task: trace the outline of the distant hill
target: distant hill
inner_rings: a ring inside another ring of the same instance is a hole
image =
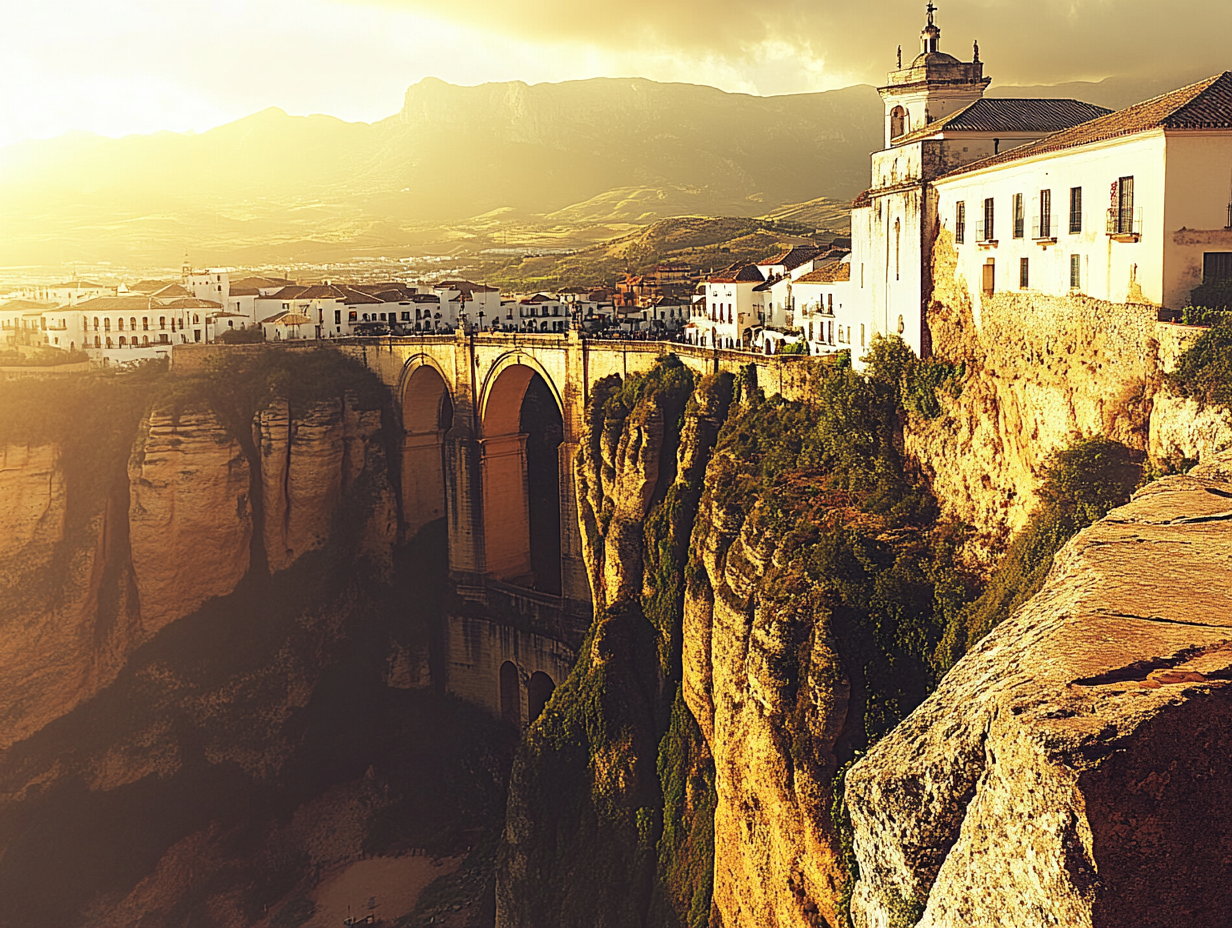
[[[1111,77],[1098,82],[1075,81],[1049,85],[1017,86],[1013,85],[993,86],[988,92],[988,96],[1037,98],[1042,97],[1073,98],[1115,110],[1119,110],[1201,80],[1212,75],[1204,71],[1195,71],[1191,69],[1164,75],[1139,75]]]
[[[862,86],[826,93],[765,97],[726,93],[711,87],[633,79],[602,79],[531,86],[518,82],[459,87],[429,78],[409,88],[401,113],[375,124],[348,123],[327,116],[293,117],[273,108],[207,132],[134,136],[114,140],[81,133],[0,148],[0,265],[102,260],[175,264],[187,249],[198,262],[240,262],[266,258],[315,260],[394,251],[432,242],[433,229],[487,214],[499,223],[537,221],[563,226],[609,223],[641,224],[683,214],[758,216],[821,197],[847,201],[866,183],[868,156],[881,137],[881,104],[873,88]],[[471,245],[491,244],[480,235]]]

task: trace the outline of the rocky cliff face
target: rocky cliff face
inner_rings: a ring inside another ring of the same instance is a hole
[[[855,926],[1086,925],[1222,925],[1230,902],[1226,843],[1232,824],[1229,724],[1232,720],[1229,597],[1222,577],[1232,543],[1228,527],[1232,461],[1226,454],[1208,466],[1154,483],[1066,546],[1041,593],[957,665],[928,700],[851,771],[846,782],[861,875],[852,909]]]
[[[379,410],[360,410],[341,397],[289,416],[285,401],[260,412],[253,429],[263,439],[256,491],[263,495],[263,517],[254,525],[253,467],[238,438],[207,408],[184,413],[152,412],[129,435],[132,451],[126,467],[109,474],[110,461],[74,461],[73,467],[97,470],[90,479],[102,487],[92,513],[66,535],[66,511],[74,485],[65,476],[60,445],[7,446],[0,474],[6,522],[15,528],[0,550],[0,575],[9,578],[6,645],[0,658],[1,749],[45,726],[107,685],[136,648],[171,623],[190,614],[212,598],[229,594],[250,571],[254,535],[267,546],[270,570],[285,570],[300,556],[327,543],[341,496],[363,475],[371,503],[363,548],[388,565],[397,525],[396,503],[384,463]]]
[[[948,362],[964,365],[961,396],[943,402],[943,414],[931,420],[913,416],[905,432],[906,451],[925,471],[936,496],[948,513],[993,537],[1021,529],[1036,502],[1035,491],[1047,457],[1076,437],[1107,436],[1145,453],[1153,399],[1162,372],[1156,330],[1154,306],[1113,304],[1077,297],[1063,299],[1001,292],[973,307],[965,282],[957,278],[953,236],[943,230],[938,239],[933,270],[935,290],[928,321],[935,353]]]
[[[11,386],[0,420],[0,517],[11,530],[0,539],[0,613],[4,618],[0,688],[0,923],[59,925],[300,925],[309,919],[320,883],[366,856],[407,854],[413,848],[460,863],[469,846],[482,845],[428,918],[460,928],[482,920],[484,885],[490,886],[492,836],[502,810],[513,739],[494,719],[436,694],[428,657],[442,618],[447,567],[442,525],[431,524],[412,540],[398,539],[398,461],[387,460],[386,398],[368,373],[335,355],[245,354],[231,370],[180,377],[131,375],[75,381],[48,395],[39,384]]]
[[[851,682],[838,653],[824,597],[784,553],[793,547],[759,505],[747,513],[725,506],[708,493],[699,512],[693,541],[698,567],[688,588],[684,614],[684,694],[715,759],[717,804],[714,815],[714,906],[725,926],[837,925],[837,906],[846,872],[831,815],[831,781],[837,770],[836,744],[848,723]]]
[[[704,923],[709,914],[708,846],[696,853],[691,814],[695,805],[705,806],[707,764],[685,716],[672,711],[679,692],[679,596],[683,559],[702,472],[726,405],[723,385],[707,383],[692,398],[693,378],[677,361],[628,384],[600,383],[576,468],[584,550],[597,612],[576,667],[530,730],[514,767],[497,889],[497,923],[505,928],[551,924],[582,924],[626,928],[633,925],[699,923],[687,915],[696,906]],[[698,825],[708,831],[704,813]]]

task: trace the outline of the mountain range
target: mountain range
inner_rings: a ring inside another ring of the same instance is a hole
[[[408,88],[401,112],[377,123],[350,123],[328,116],[295,117],[272,108],[203,133],[161,133],[112,139],[80,132],[0,148],[0,266],[106,261],[175,265],[187,250],[201,263],[340,260],[354,256],[472,251],[499,244],[574,244],[616,235],[668,216],[790,217],[793,222],[834,228],[849,201],[867,182],[869,153],[882,143],[882,107],[874,88],[864,85],[830,92],[760,97],[696,85],[604,78],[554,84],[494,83],[465,88],[428,78]],[[1114,81],[1049,88],[999,88],[999,94],[1076,96],[1116,107],[1150,95],[1150,81]]]

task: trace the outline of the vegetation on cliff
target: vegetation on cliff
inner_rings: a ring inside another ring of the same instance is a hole
[[[677,471],[677,453],[685,421],[723,413],[730,390],[729,378],[708,378],[694,391],[695,378],[676,358],[667,359],[645,376],[601,382],[591,399],[583,457],[599,479],[616,479],[609,453],[628,426],[652,419],[665,423],[663,446],[653,449],[661,466],[639,542],[645,570],[640,594],[600,606],[576,667],[527,734],[513,771],[503,863],[501,917],[508,925],[583,924],[625,928],[636,925],[695,926],[708,924],[713,852],[709,816],[713,808],[713,769],[698,731],[681,698],[681,614],[685,554],[701,489],[701,467]],[[607,529],[616,515],[610,496],[594,517]],[[704,464],[711,436],[687,453]]]
[[[1181,357],[1173,371],[1166,375],[1166,383],[1182,396],[1195,398],[1200,404],[1232,407],[1232,323],[1220,319],[1220,323],[1204,331]]]
[[[978,600],[951,617],[936,655],[937,668],[944,673],[983,637],[1042,589],[1057,552],[1077,533],[1105,516],[1110,510],[1127,502],[1141,476],[1141,468],[1129,448],[1103,437],[1079,440],[1055,454],[1048,465],[1038,495],[1040,501],[1025,528],[1015,536]]]

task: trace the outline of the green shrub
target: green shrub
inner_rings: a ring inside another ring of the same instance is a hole
[[[1182,356],[1173,371],[1166,375],[1166,382],[1181,395],[1195,398],[1199,403],[1228,406],[1232,405],[1232,325],[1223,322],[1203,332]]]
[[[1213,280],[1205,282],[1192,290],[1189,303],[1190,307],[1195,307],[1224,312],[1232,311],[1232,280]]]
[[[797,356],[800,355],[808,355],[809,353],[807,342],[801,341],[783,344],[777,354]]]

